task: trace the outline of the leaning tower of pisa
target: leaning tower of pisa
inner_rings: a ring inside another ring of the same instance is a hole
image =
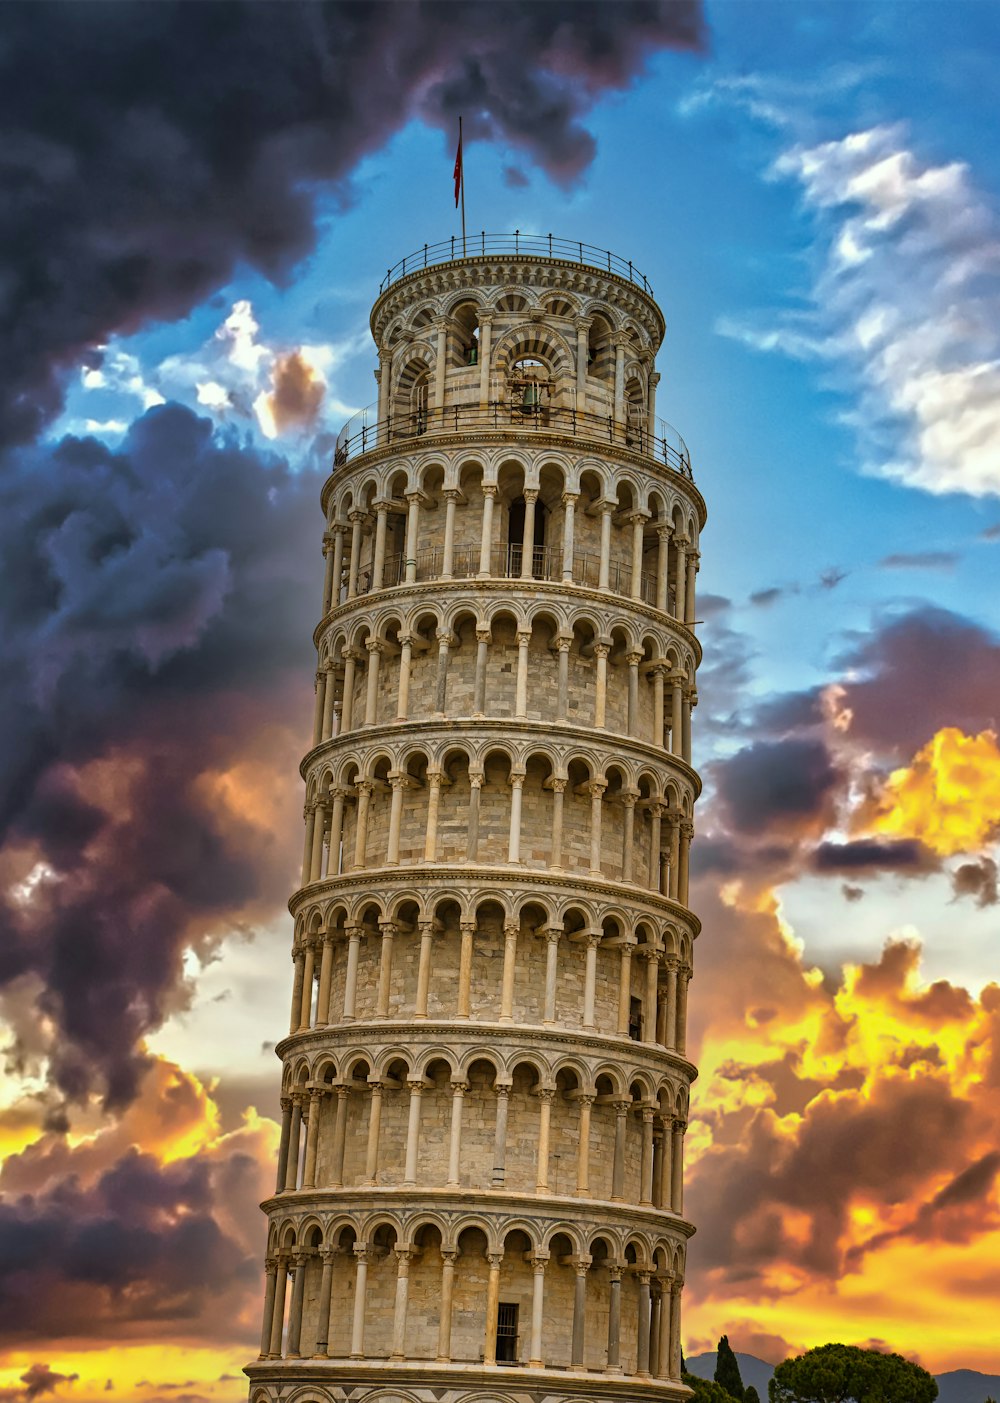
[[[696,699],[695,576],[705,511],[682,440],[655,415],[655,357],[665,329],[644,276],[610,252],[554,238],[481,237],[427,247],[389,271],[371,311],[379,401],[344,427],[323,493],[325,565],[313,742],[301,766],[306,796],[302,882],[294,897],[292,1023],[280,1044],[282,1127],[275,1192],[267,1201],[266,1292],[259,1359],[248,1367],[251,1403],[427,1403],[680,1398],[680,1308],[689,1225],[683,1214],[683,1147],[693,1069],[685,1054],[687,993],[698,923],[688,907],[688,857],[698,780],[690,762],[690,713]]]

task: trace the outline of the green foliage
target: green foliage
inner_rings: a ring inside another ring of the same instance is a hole
[[[733,1403],[731,1396],[719,1383],[684,1372],[681,1379],[692,1391],[698,1403]]]
[[[778,1366],[769,1385],[770,1403],[934,1403],[938,1392],[937,1383],[927,1371],[897,1355],[838,1344],[828,1344],[786,1361]]]
[[[736,1403],[744,1403],[745,1394],[738,1362],[728,1340],[728,1336],[724,1334],[718,1342],[717,1359],[714,1379]]]
[[[744,1391],[744,1403],[760,1403],[759,1395],[756,1389],[753,1385],[748,1385]]]

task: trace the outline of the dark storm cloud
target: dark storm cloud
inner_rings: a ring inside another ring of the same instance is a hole
[[[279,280],[314,244],[314,195],[320,185],[345,191],[354,166],[415,115],[451,132],[464,111],[468,137],[495,136],[510,143],[564,184],[575,180],[592,157],[595,144],[579,120],[604,90],[627,87],[651,54],[665,47],[698,48],[703,38],[698,0],[621,0],[613,6],[553,0],[547,3],[421,0],[225,3],[77,3],[9,3],[4,7],[0,70],[3,194],[0,204],[0,325],[5,326],[0,357],[0,443],[30,438],[61,403],[60,371],[115,331],[130,332],[149,319],[176,319],[222,284],[242,261]]]
[[[833,798],[840,781],[839,773],[828,750],[820,739],[792,738],[785,740],[756,742],[712,767],[718,798],[731,827],[749,834],[763,833],[771,829],[801,831],[829,818]]]
[[[910,1222],[896,1230],[879,1233],[852,1248],[845,1259],[849,1268],[858,1269],[864,1256],[896,1239],[967,1241],[998,1221],[991,1193],[1000,1168],[1000,1152],[992,1151],[983,1155],[956,1175],[940,1190],[920,1206]]]
[[[0,843],[14,850],[32,846],[42,869],[29,898],[8,889],[0,902],[0,994],[22,975],[35,975],[43,986],[35,1014],[52,1027],[50,1074],[65,1097],[79,1099],[96,1089],[116,1104],[132,1097],[143,1062],[135,1046],[177,1003],[184,946],[255,902],[280,903],[291,877],[289,850],[253,823],[253,811],[231,813],[213,803],[204,778],[249,754],[266,755],[262,731],[278,715],[305,728],[310,667],[309,627],[315,612],[320,561],[301,545],[315,539],[317,478],[213,436],[208,423],[176,405],[152,410],[133,426],[118,452],[90,440],[10,452],[0,491],[0,623],[5,639],[0,701],[6,724],[0,764]]]
[[[938,870],[941,864],[938,857],[917,840],[890,840],[862,839],[848,842],[822,842],[812,853],[812,866],[821,874],[853,874],[862,873],[874,875],[880,872],[892,872],[906,874],[921,874]]]
[[[70,1384],[80,1379],[78,1373],[64,1374],[52,1369],[48,1363],[35,1362],[20,1376],[20,1388],[8,1388],[0,1389],[0,1403],[12,1403],[16,1400],[34,1400],[54,1393],[63,1383]]]
[[[850,734],[906,761],[942,727],[955,726],[970,734],[996,727],[1000,716],[1000,639],[965,617],[928,605],[884,620],[840,661],[861,674],[860,680],[845,683],[845,704],[852,714]]]
[[[19,1196],[6,1194],[0,1204],[0,1336],[13,1343],[75,1335],[124,1334],[130,1325],[186,1321],[189,1328],[204,1316],[203,1329],[226,1328],[232,1317],[225,1315],[257,1281],[259,1269],[244,1244],[229,1234],[218,1220],[221,1202],[249,1199],[260,1190],[258,1165],[249,1154],[236,1154],[223,1161],[187,1159],[164,1165],[132,1148],[89,1185],[71,1173],[41,1192]]]
[[[977,906],[982,907],[996,905],[998,901],[998,868],[994,858],[984,857],[979,860],[959,865],[952,873],[952,885],[956,899],[967,896],[973,898]]]

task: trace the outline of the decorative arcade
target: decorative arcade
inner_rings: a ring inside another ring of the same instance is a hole
[[[683,1207],[684,1140],[694,1068],[686,1054],[687,1001],[698,922],[688,907],[689,854],[699,780],[691,765],[691,713],[697,701],[696,580],[705,510],[682,439],[654,414],[663,318],[641,273],[601,249],[517,235],[424,250],[390,271],[372,311],[378,403],[345,426],[323,494],[325,564],[312,747],[301,764],[306,796],[301,884],[294,896],[293,987],[289,1033],[280,1045],[282,1123],[275,1192],[267,1201],[266,1288],[259,1359],[248,1367],[251,1403],[498,1403],[506,1398],[680,1400],[680,1301],[690,1226]]]

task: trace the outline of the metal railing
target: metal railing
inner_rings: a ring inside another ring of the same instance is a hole
[[[667,422],[657,418],[651,431],[644,423],[619,421],[611,414],[596,414],[572,408],[541,406],[532,411],[495,401],[486,406],[457,404],[410,413],[397,413],[379,421],[377,404],[366,407],[350,418],[338,434],[334,457],[335,470],[375,448],[435,434],[512,430],[518,432],[554,433],[608,444],[647,456],[693,481],[689,451],[680,434]]]
[[[529,234],[516,230],[511,234],[489,234],[485,230],[465,236],[453,235],[450,239],[428,244],[403,258],[388,270],[380,285],[380,296],[394,283],[425,268],[446,262],[497,255],[519,258],[544,257],[581,264],[615,274],[641,287],[647,295],[652,296],[652,289],[647,279],[632,263],[608,250],[583,242],[551,235]]]
[[[523,571],[523,547],[519,544],[491,546],[489,578],[524,579],[552,582],[564,580],[562,552],[552,548],[537,546],[531,549],[530,569]],[[450,580],[472,579],[479,576],[480,550],[479,545],[456,545],[453,550]],[[591,553],[574,552],[570,576],[566,582],[596,588],[600,579],[600,557]],[[437,546],[416,553],[414,583],[443,579],[444,548]],[[400,552],[385,557],[381,588],[389,590],[406,582],[406,556]],[[625,597],[631,596],[632,573],[630,565],[611,561],[609,565],[608,589]],[[649,605],[656,605],[656,573],[642,571],[640,578],[640,598]],[[359,571],[357,594],[362,595],[372,592],[373,576],[370,567]],[[346,600],[346,588],[341,589],[340,603]],[[672,602],[668,597],[668,606],[672,611]]]

